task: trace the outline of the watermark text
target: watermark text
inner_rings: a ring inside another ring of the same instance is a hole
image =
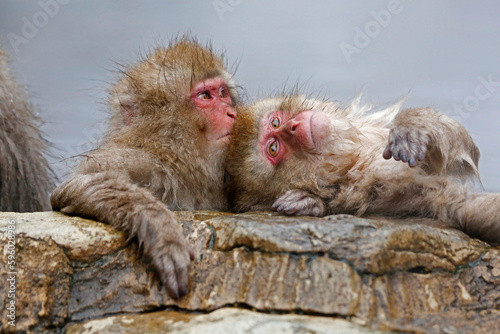
[[[388,27],[392,21],[393,17],[401,13],[404,9],[400,0],[390,0],[385,9],[371,11],[370,15],[373,19],[369,21],[364,25],[363,29],[357,26],[354,29],[354,34],[352,44],[344,41],[339,44],[339,46],[346,60],[349,65],[352,61],[353,54],[359,54],[371,44],[372,40],[379,36],[379,35],[383,29]]]
[[[14,33],[12,32],[7,34],[7,38],[13,50],[17,53],[20,51],[21,45],[27,44],[38,35],[39,31],[49,23],[50,19],[54,18],[60,11],[61,5],[67,5],[71,0],[39,0],[38,4],[41,9],[37,11],[30,17],[25,16],[21,17],[22,25],[20,33]]]
[[[476,111],[480,106],[481,102],[486,100],[493,95],[496,90],[500,87],[500,81],[495,81],[492,74],[489,74],[487,77],[481,76],[478,77],[478,83],[474,89],[474,93],[465,97],[461,103],[454,104],[453,108],[449,109],[444,112],[447,115],[452,116],[461,120],[468,118],[472,112]]]
[[[15,246],[16,242],[16,220],[10,220],[8,224],[7,235],[8,242],[7,243],[6,249],[4,249],[4,255],[6,252],[7,258],[7,263],[6,261],[7,271],[7,280],[6,278],[7,293],[6,306],[8,322],[9,325],[15,327],[16,325],[16,280],[17,276],[16,265],[16,250]]]
[[[225,13],[234,11],[235,8],[240,5],[243,1],[244,0],[214,0],[212,4],[220,20],[220,21],[224,21],[225,17]]]

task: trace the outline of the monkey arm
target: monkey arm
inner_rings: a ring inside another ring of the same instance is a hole
[[[496,193],[473,193],[464,197],[464,200],[456,205],[458,208],[453,212],[455,225],[454,223],[453,227],[460,229],[469,235],[496,245],[500,245],[500,194]]]
[[[426,217],[438,219],[452,227],[463,231],[469,235],[494,244],[500,245],[500,193],[476,193],[470,190],[468,186],[456,182],[448,176],[418,175],[411,184],[404,188],[389,186],[382,190],[381,197],[371,204],[368,213],[385,214],[390,213],[398,215],[411,213]],[[395,177],[395,181],[399,184],[403,184],[404,178]]]
[[[69,214],[93,218],[109,224],[118,229],[127,232],[130,238],[137,237],[139,243],[145,254],[153,264],[157,270],[163,283],[172,297],[177,298],[187,293],[189,266],[194,256],[186,242],[181,227],[177,223],[172,212],[146,189],[131,183],[128,177],[114,170],[83,174],[77,174],[64,181],[52,194],[50,200],[53,209]]]
[[[460,176],[469,175],[477,176],[477,168],[479,157],[479,151],[469,134],[463,126],[454,120],[430,108],[411,108],[402,110],[395,118],[389,136],[389,142],[383,155],[386,160],[392,157],[398,161],[407,162],[410,167],[414,167],[421,162],[424,170],[430,174],[455,174]]]

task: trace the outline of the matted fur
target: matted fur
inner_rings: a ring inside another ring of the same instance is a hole
[[[160,278],[172,297],[176,298],[185,294],[187,290],[189,265],[192,255],[180,228],[170,210],[223,210],[228,207],[223,193],[223,164],[224,148],[209,143],[205,136],[209,122],[195,107],[191,99],[191,91],[199,81],[220,76],[227,84],[233,105],[238,104],[238,93],[232,76],[225,68],[224,55],[214,52],[210,46],[204,47],[191,37],[182,37],[172,41],[167,47],[158,47],[135,65],[123,69],[121,78],[112,88],[109,102],[111,111],[110,127],[100,147],[84,155],[81,163],[70,178],[63,182],[52,194],[51,201],[53,208],[62,212],[95,218],[127,232],[131,238],[136,237],[147,256],[159,272]]]
[[[349,107],[342,107],[339,103],[309,99],[304,95],[288,95],[283,97],[270,98],[259,101],[241,111],[235,124],[233,138],[228,149],[227,170],[231,178],[228,197],[236,211],[254,210],[270,207],[276,199],[288,190],[305,185],[308,191],[321,192],[321,184],[330,184],[345,178],[345,173],[358,161],[357,152],[360,148],[368,149],[374,145],[380,145],[381,136],[387,136],[389,130],[387,126],[399,111],[400,103],[373,114],[371,107],[366,105],[360,105],[360,100],[356,99]],[[310,152],[306,155],[296,155],[291,157],[280,166],[274,167],[264,159],[258,149],[258,136],[263,116],[274,110],[286,111],[292,115],[296,115],[305,110],[323,111],[329,115],[335,129],[332,134],[329,146],[324,152]],[[317,172],[321,164],[330,164],[329,173],[324,173],[325,167]]]
[[[0,211],[28,212],[50,210],[49,195],[54,188],[54,176],[44,156],[47,151],[47,142],[42,138],[39,128],[41,122],[32,111],[33,107],[27,100],[26,93],[14,80],[9,70],[5,54],[0,49],[0,180]]]
[[[467,131],[456,121],[429,108],[401,110],[401,103],[396,103],[382,110],[374,111],[372,106],[361,104],[358,98],[345,108],[338,103],[317,100],[297,95],[289,95],[266,99],[257,102],[241,111],[235,126],[226,161],[226,169],[229,176],[226,191],[231,207],[238,212],[252,210],[268,210],[275,208],[280,212],[320,216],[337,213],[347,213],[359,215],[376,214],[399,216],[413,215],[437,218],[472,235],[494,243],[500,243],[500,194],[476,194],[480,182],[478,170],[479,151]],[[304,110],[321,111],[327,114],[330,120],[331,136],[320,147],[312,151],[297,150],[280,164],[273,166],[260,151],[258,139],[263,117],[278,110],[293,117]],[[424,160],[413,168],[402,162],[383,158],[383,151],[390,142],[391,149],[414,147],[427,150]]]

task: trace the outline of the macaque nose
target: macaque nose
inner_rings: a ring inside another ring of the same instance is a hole
[[[284,130],[288,133],[292,135],[294,135],[296,131],[300,124],[300,121],[298,121],[294,119],[293,119],[286,122]]]
[[[310,149],[315,147],[311,125],[311,123],[313,112],[307,111],[299,114],[294,118],[289,120],[283,125],[282,130],[282,139],[289,143],[288,144],[296,149]]]
[[[229,106],[227,106],[226,111],[226,115],[231,118],[236,119],[237,113],[233,107]]]

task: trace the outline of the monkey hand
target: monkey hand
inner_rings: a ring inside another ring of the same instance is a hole
[[[296,189],[288,191],[276,200],[272,206],[272,209],[281,213],[284,213],[288,215],[297,215],[316,216],[318,217],[326,215],[326,206],[320,198],[313,196],[308,192]]]
[[[396,126],[390,130],[388,144],[383,153],[383,157],[388,160],[392,157],[397,161],[401,161],[408,164],[411,168],[417,166],[418,162],[424,160],[431,138],[429,133],[422,129],[406,126]]]
[[[156,214],[152,218],[140,225],[137,236],[139,241],[143,246],[145,255],[149,258],[159,275],[160,280],[172,298],[177,299],[187,294],[188,290],[189,270],[190,264],[194,257],[194,253],[188,245],[182,232],[182,228],[176,221],[174,216],[169,210],[165,210],[168,215]]]

